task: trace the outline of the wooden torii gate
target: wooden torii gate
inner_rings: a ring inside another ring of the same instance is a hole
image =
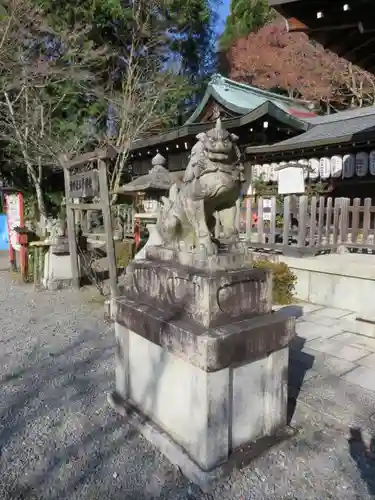
[[[117,272],[110,205],[107,175],[106,159],[112,159],[114,152],[112,148],[106,149],[98,149],[71,159],[66,156],[59,157],[64,173],[67,226],[69,247],[70,252],[74,287],[79,289],[80,285],[75,220],[75,210],[101,210],[103,215],[107,257],[108,261],[111,298],[117,297],[118,293],[118,285]],[[72,198],[85,198],[88,197],[99,197],[99,202],[91,203],[73,203]]]

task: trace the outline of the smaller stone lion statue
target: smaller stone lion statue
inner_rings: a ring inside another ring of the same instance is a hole
[[[182,182],[173,184],[169,192],[169,198],[163,197],[157,223],[157,229],[163,242],[166,247],[180,248],[181,242],[185,245],[199,249],[204,248],[207,255],[213,255],[217,253],[218,249],[217,241],[213,237],[216,221],[214,213],[218,212],[225,239],[229,243],[234,244],[238,243],[238,233],[235,227],[236,203],[241,193],[241,186],[244,181],[243,170],[239,149],[236,144],[238,137],[230,133],[223,128],[219,118],[216,123],[216,127],[206,133],[197,134],[197,142],[192,148],[190,158]]]

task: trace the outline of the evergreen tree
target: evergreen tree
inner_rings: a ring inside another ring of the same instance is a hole
[[[51,165],[57,162],[61,152],[74,155],[108,141],[121,149],[110,182],[111,187],[119,185],[129,151],[128,144],[145,135],[160,133],[164,129],[178,125],[179,116],[189,104],[195,104],[205,80],[214,69],[215,41],[213,36],[214,18],[210,0],[80,0],[14,0],[2,14],[0,1],[0,36],[0,64],[0,102],[7,111],[0,120],[8,155],[33,181],[41,214],[45,212],[43,205],[43,183]]]
[[[157,65],[162,60],[165,68],[175,72],[186,81],[187,94],[181,96],[180,113],[175,118],[175,123],[167,122],[171,126],[179,125],[197,104],[204,92],[208,79],[216,71],[216,42],[214,29],[217,19],[214,7],[215,0],[140,0],[136,1],[114,0],[82,0],[77,4],[76,0],[33,0],[42,8],[52,26],[58,30],[73,29],[78,24],[91,27],[88,36],[94,47],[107,46],[111,51],[111,57],[106,60],[105,67],[95,67],[97,78],[103,78],[111,88],[114,84],[120,86],[126,72],[128,52],[133,29],[139,24],[139,19],[135,18],[134,13],[144,10],[148,17],[152,11],[150,30],[152,34],[152,40],[149,39],[150,33],[142,33],[145,50],[138,48],[141,58],[147,56],[149,65],[152,57]],[[157,41],[155,36],[158,32]]]
[[[210,0],[140,0],[136,2],[120,0],[82,0],[77,4],[76,0],[34,0],[39,4],[48,17],[52,25],[58,29],[72,28],[76,25],[91,26],[89,38],[96,46],[107,45],[111,48],[113,57],[109,66],[110,72],[118,70],[121,65],[120,59],[127,50],[132,32],[140,20],[134,17],[144,10],[148,15],[153,12],[152,20],[150,28],[155,39],[155,32],[159,31],[159,39],[157,44],[153,39],[153,45],[160,58],[164,59],[169,66],[173,64],[177,71],[195,82],[208,73],[213,71],[215,49],[213,27],[215,23],[215,17]],[[148,32],[143,33],[144,45],[148,45]],[[150,47],[146,49],[149,56]]]
[[[229,17],[227,18],[224,32],[220,40],[220,45],[221,49],[227,49],[235,39],[256,31],[267,23],[272,18],[273,14],[268,4],[268,0],[231,0]]]

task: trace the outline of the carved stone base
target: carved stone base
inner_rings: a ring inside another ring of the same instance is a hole
[[[126,418],[127,422],[139,430],[146,439],[156,447],[189,479],[200,487],[203,492],[210,493],[219,481],[230,475],[234,470],[243,468],[248,465],[256,458],[271,448],[282,443],[284,441],[292,438],[297,434],[297,430],[289,426],[282,427],[281,429],[271,436],[264,436],[244,446],[232,451],[227,460],[208,471],[202,469],[189,455],[184,448],[159,426],[128,401],[126,401],[115,391],[108,395],[108,403],[117,413]]]
[[[238,448],[277,434],[286,427],[288,358],[289,344],[295,334],[295,309],[283,308],[273,314],[271,300],[272,280],[268,271],[243,266],[229,271],[221,269],[212,270],[182,265],[178,255],[173,261],[169,250],[157,248],[148,253],[149,260],[132,262],[126,294],[116,300],[116,386],[114,407],[122,414],[125,408],[132,408],[138,416],[134,423],[144,432],[144,428],[137,424],[142,415],[151,422],[157,438],[151,440],[194,481],[201,485],[214,477]],[[181,465],[186,456],[185,466]]]
[[[176,317],[197,323],[206,328],[227,324],[237,320],[271,312],[272,292],[272,278],[270,272],[264,269],[255,269],[245,265],[244,255],[223,253],[211,261],[216,263],[217,270],[207,269],[203,270],[204,261],[199,261],[199,256],[194,253],[188,254],[180,253],[160,247],[152,247],[147,250],[146,255],[150,260],[133,261],[129,267],[128,288],[127,297],[136,301],[143,301],[148,304],[152,304],[158,309],[167,310],[171,317]],[[181,264],[183,257],[190,261],[194,267]],[[232,263],[233,270],[229,271],[223,269],[228,263]],[[197,268],[198,264],[202,264],[202,268]]]
[[[170,436],[202,471],[209,471],[228,460],[233,450],[266,436],[271,436],[287,425],[287,389],[289,342],[294,334],[294,326],[284,313],[275,313],[276,318],[271,325],[264,316],[255,328],[251,328],[250,321],[241,325],[241,329],[224,328],[201,333],[190,331],[188,325],[182,325],[177,322],[162,323],[153,316],[135,321],[130,309],[121,310],[115,326],[117,347],[116,374],[116,393],[129,405],[136,408],[139,413],[145,415]],[[130,329],[124,323],[133,325]]]
[[[203,269],[206,271],[223,271],[236,270],[244,268],[248,268],[251,264],[251,255],[248,250],[245,245],[241,248],[240,246],[236,252],[220,251],[217,255],[207,256],[204,249],[192,251],[185,250],[181,251],[160,246],[151,246],[146,249],[146,260],[153,261],[158,261],[171,262],[196,269]]]

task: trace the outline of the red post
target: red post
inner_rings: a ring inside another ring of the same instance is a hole
[[[24,280],[28,279],[27,278],[28,270],[28,263],[27,240],[27,234],[19,234],[19,242],[21,246],[20,251],[20,261],[21,275]],[[20,216],[20,227],[23,228],[25,227],[24,220],[24,201],[22,193],[18,193],[18,200]]]
[[[7,216],[8,234],[9,248],[8,253],[9,251],[9,259],[10,265],[12,270],[15,271],[17,270],[16,259],[15,251],[12,245],[11,238],[11,230],[9,216],[9,207],[8,196],[9,195],[5,194],[4,199],[4,209]]]
[[[137,251],[141,241],[140,227],[140,223],[139,219],[136,219],[135,222],[134,228],[134,232],[135,250]]]
[[[18,234],[14,230],[15,227],[19,227],[24,228],[24,202],[22,193],[17,193],[15,201],[15,195],[9,194],[5,194],[5,202],[8,226],[9,242],[9,257],[11,266],[13,270],[17,270],[16,257],[16,252],[15,248],[20,251],[20,266],[22,277],[25,279],[27,275],[27,250],[26,246],[27,240],[27,236]]]

